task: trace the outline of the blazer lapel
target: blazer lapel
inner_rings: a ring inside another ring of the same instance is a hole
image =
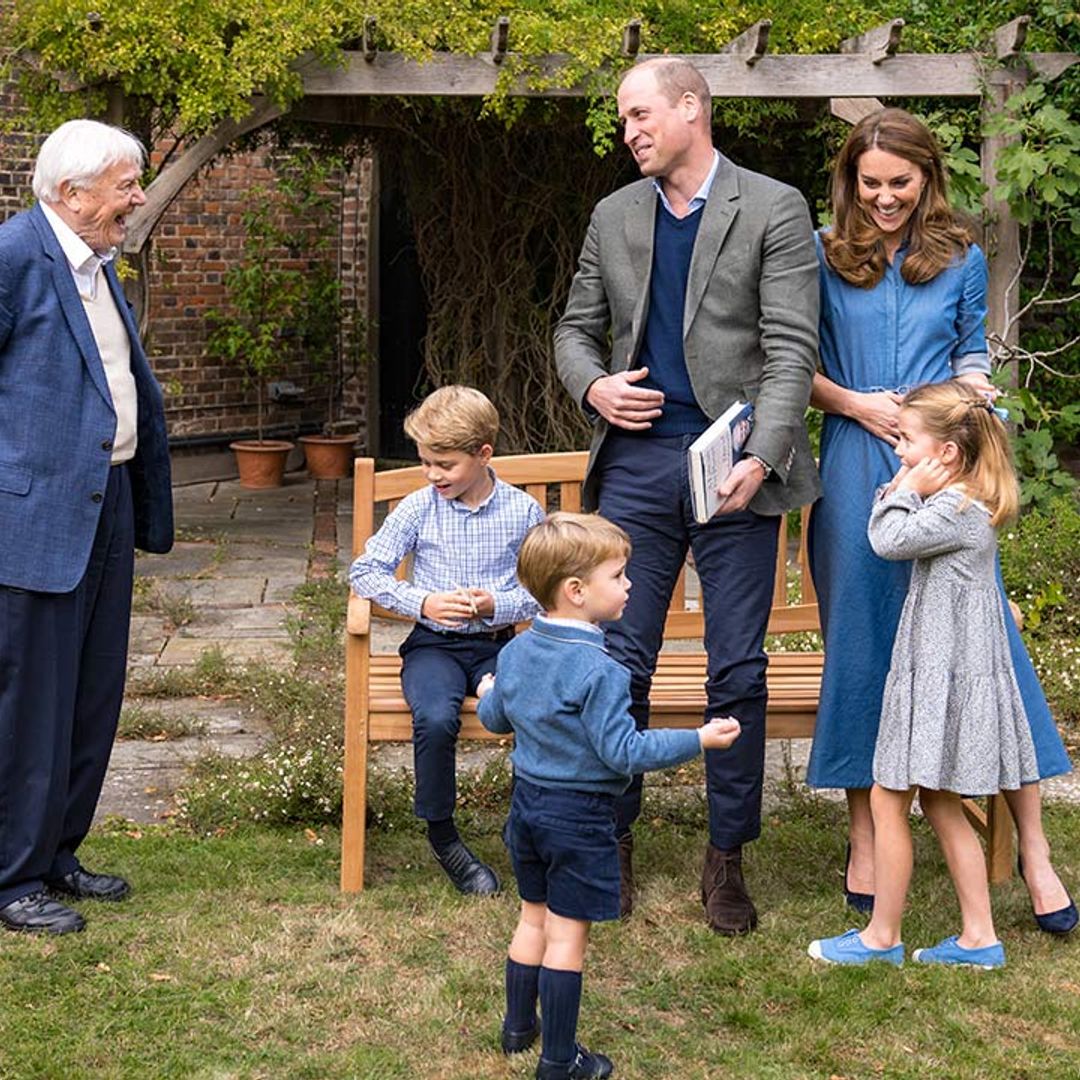
[[[112,401],[99,351],[91,329],[89,321],[75,285],[70,268],[53,230],[40,208],[36,206],[32,214],[34,225],[38,233],[45,256],[51,261],[51,273],[59,305],[85,363],[92,381],[98,391],[110,406]]]
[[[642,283],[634,308],[631,333],[632,347],[632,358],[637,356],[646,313],[651,280],[653,256],[657,196],[650,183],[641,193],[628,211],[625,218],[625,235],[629,265],[633,281]],[[629,366],[631,357],[627,356],[625,366]]]
[[[688,333],[704,295],[725,238],[738,212],[738,184],[735,166],[721,154],[720,163],[702,213],[702,219],[695,242],[689,274],[683,321],[684,337]]]

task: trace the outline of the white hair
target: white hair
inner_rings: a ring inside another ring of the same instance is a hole
[[[146,153],[141,141],[124,129],[87,119],[76,119],[62,124],[47,137],[41,148],[36,161],[32,184],[34,196],[47,204],[60,201],[60,187],[66,181],[77,189],[89,188],[102,173],[118,163],[130,164],[142,169],[146,161]]]

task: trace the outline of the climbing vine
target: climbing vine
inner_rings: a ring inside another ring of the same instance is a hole
[[[628,60],[619,54],[623,27],[639,20],[643,52],[712,53],[758,19],[773,18],[770,50],[803,53],[835,51],[840,41],[896,16],[905,19],[904,51],[990,51],[991,31],[1030,9],[1030,0],[893,0],[739,0],[720,6],[689,0],[404,0],[173,0],[21,0],[0,23],[8,66],[19,78],[35,124],[43,130],[70,116],[105,113],[113,87],[122,91],[126,122],[155,145],[166,132],[180,141],[207,131],[224,118],[242,118],[257,92],[288,106],[303,91],[294,63],[309,55],[331,64],[363,40],[366,17],[375,17],[375,46],[421,59],[436,51],[485,53],[497,17],[510,16],[509,51],[494,93],[483,102],[439,101],[400,109],[395,125],[371,136],[406,181],[429,308],[425,361],[431,383],[457,378],[489,387],[506,417],[507,443],[526,450],[581,444],[582,421],[553,378],[551,326],[564,300],[591,203],[627,176],[609,93]],[[1074,405],[1080,346],[1080,126],[1080,71],[1075,67],[1049,85],[1031,85],[992,123],[1019,141],[1001,160],[1000,190],[1026,231],[1020,349],[997,354],[1016,374],[1021,457],[1051,491],[1067,484],[1054,456],[1054,443],[1076,438],[1080,425]],[[740,145],[743,163],[769,171],[779,156],[808,166],[794,181],[820,205],[827,159],[841,130],[818,107],[792,101],[716,101],[715,117],[722,146]],[[982,131],[977,107],[931,100],[907,104],[925,116],[947,145],[957,195],[976,209],[982,186],[975,150]],[[1080,16],[1068,0],[1038,0],[1026,46],[1037,51],[1080,52]],[[519,77],[537,89],[583,84],[588,95],[581,103],[532,102],[508,92]]]

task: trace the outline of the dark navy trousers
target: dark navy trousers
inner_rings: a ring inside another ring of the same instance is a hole
[[[665,438],[633,435],[612,430],[606,438],[598,463],[600,513],[626,530],[634,546],[627,570],[632,589],[622,619],[604,626],[609,653],[631,671],[632,713],[639,730],[649,726],[648,696],[669,602],[688,549],[692,552],[701,587],[707,669],[705,718],[732,715],[741,722],[742,734],[730,749],[705,753],[710,842],[721,849],[734,848],[759,836],[764,762],[767,660],[763,644],[772,602],[779,520],[746,510],[716,517],[703,526],[693,520],[685,452],[695,436]],[[638,774],[617,804],[617,832],[624,833],[641,813],[641,778]]]
[[[417,624],[399,650],[403,662],[401,678],[403,693],[412,713],[415,784],[414,810],[417,816],[430,822],[452,818],[456,801],[456,747],[460,726],[460,710],[464,697],[475,689],[484,674],[495,671],[497,654],[514,633],[512,626],[493,634],[441,633]]]
[[[134,559],[134,530],[131,489],[127,465],[111,467],[93,547],[84,577],[75,589],[67,593],[42,593],[0,586],[0,907],[41,888],[44,881],[65,875],[80,866],[75,853],[91,825],[111,751],[122,702],[126,669]]]

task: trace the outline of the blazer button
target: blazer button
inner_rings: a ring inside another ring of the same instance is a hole
[[[101,442],[101,449],[104,451],[111,451],[113,448],[113,441],[108,439]]]
[[[92,502],[97,503],[101,503],[103,499],[103,492],[94,492],[90,497]]]

